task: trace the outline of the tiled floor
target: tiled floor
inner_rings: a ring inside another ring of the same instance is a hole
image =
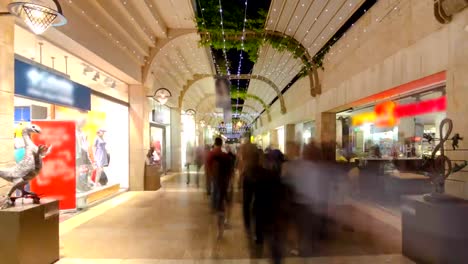
[[[163,183],[163,188],[156,192],[132,192],[126,193],[61,223],[61,254],[63,258],[58,264],[85,263],[101,264],[114,263],[126,264],[133,263],[183,263],[267,263],[263,256],[256,260],[251,258],[253,254],[241,222],[241,206],[239,202],[234,202],[231,219],[231,228],[225,232],[225,236],[222,241],[217,243],[215,219],[208,205],[209,201],[201,188],[185,185],[186,174],[173,177]],[[365,222],[365,228],[377,228],[380,234],[376,237],[358,228],[354,231],[339,231],[328,241],[323,242],[316,257],[305,260],[299,259],[288,259],[287,263],[410,263],[400,255],[399,236],[394,234],[391,228],[381,223],[367,219],[355,212],[347,212],[348,216],[360,222]]]

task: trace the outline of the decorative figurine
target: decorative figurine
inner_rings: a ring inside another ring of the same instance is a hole
[[[453,167],[451,172],[454,173],[459,171],[466,167],[468,165],[468,161],[465,161],[461,164],[455,163],[455,165]]]
[[[432,192],[424,197],[425,200],[431,202],[449,201],[454,198],[445,194],[445,181],[450,174],[459,171],[468,165],[467,160],[462,164],[456,164],[453,167],[451,160],[445,154],[444,144],[449,138],[453,128],[453,123],[451,119],[445,118],[440,124],[439,128],[440,130],[440,141],[434,148],[430,157],[423,157],[423,167],[426,171],[425,174],[429,176],[434,187]],[[458,140],[462,139],[458,133],[452,137],[453,142],[452,145],[453,148],[458,147]],[[436,155],[440,150],[440,155],[436,157]],[[443,129],[447,126],[447,129]]]
[[[426,139],[428,143],[431,143],[434,139],[430,134],[426,133],[424,133],[423,136],[424,139]]]
[[[463,140],[463,137],[460,136],[459,133],[457,133],[451,138],[452,142],[452,146],[453,150],[455,150],[460,147],[458,145],[459,141],[459,140]]]
[[[30,137],[31,133],[41,133],[41,128],[35,125],[31,125],[24,128],[22,133],[25,144],[26,150],[24,158],[12,168],[4,169],[0,169],[0,177],[14,184],[8,194],[8,198],[5,204],[3,204],[2,209],[12,206],[17,198],[32,198],[34,203],[39,203],[40,199],[36,194],[23,190],[26,184],[37,176],[42,168],[42,159],[51,152],[51,148],[44,145],[36,146],[32,141]],[[17,190],[21,191],[21,196],[17,197],[12,197],[13,192]]]

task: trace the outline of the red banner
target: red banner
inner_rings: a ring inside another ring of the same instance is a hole
[[[42,130],[42,134],[33,134],[33,141],[36,145],[43,144],[53,147],[48,156],[44,158],[42,171],[31,183],[31,190],[36,193],[41,197],[48,197],[60,200],[60,209],[76,209],[76,169],[75,164],[76,160],[75,139],[75,122],[71,121],[32,121],[32,123],[38,125]]]

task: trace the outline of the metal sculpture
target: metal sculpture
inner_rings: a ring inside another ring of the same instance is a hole
[[[0,178],[13,183],[13,186],[7,194],[7,199],[1,207],[3,209],[14,205],[16,199],[23,198],[32,198],[34,203],[39,203],[40,199],[37,194],[24,190],[24,187],[33,179],[37,176],[42,168],[42,159],[50,152],[51,148],[44,145],[36,146],[32,141],[30,137],[31,133],[40,133],[41,131],[40,127],[36,125],[31,125],[24,128],[22,132],[25,143],[26,149],[25,155],[23,159],[13,167],[5,169],[0,169]],[[11,195],[17,190],[21,191],[21,195],[17,197]]]
[[[468,165],[467,161],[461,164],[456,164],[452,167],[452,161],[445,154],[445,150],[444,143],[449,140],[455,141],[454,138],[456,139],[456,143],[452,142],[452,147],[455,143],[458,148],[458,140],[462,139],[457,132],[454,137],[450,139],[450,135],[453,129],[453,121],[446,117],[440,124],[439,128],[440,136],[439,142],[433,150],[430,157],[423,163],[423,167],[427,169],[426,175],[428,175],[433,185],[433,191],[429,194],[425,195],[424,198],[427,201],[433,201],[450,200],[452,197],[445,195],[445,181],[451,174],[461,170]],[[437,156],[438,151],[441,153]]]

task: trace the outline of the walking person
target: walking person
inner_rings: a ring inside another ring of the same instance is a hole
[[[239,171],[241,187],[243,192],[243,214],[244,226],[249,236],[250,235],[251,227],[251,222],[253,197],[255,185],[255,174],[258,169],[260,161],[260,154],[256,146],[246,139],[246,143],[242,144],[239,150],[238,161],[238,171]]]
[[[228,205],[228,188],[230,183],[231,177],[231,160],[228,154],[224,153],[221,148],[222,148],[223,142],[221,138],[215,138],[215,147],[207,159],[208,170],[212,178],[213,186],[212,193],[213,209],[215,210],[217,217],[218,234],[217,236],[218,240],[222,239],[224,232],[225,225],[226,209]]]

